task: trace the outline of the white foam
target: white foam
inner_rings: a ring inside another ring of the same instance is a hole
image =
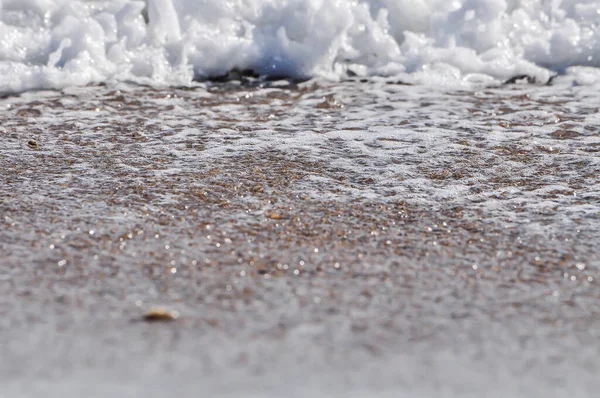
[[[339,79],[351,72],[360,75],[396,75],[412,82],[440,85],[460,85],[496,81],[522,74],[530,75],[542,83],[556,73],[569,73],[571,66],[600,67],[600,4],[595,0],[580,1],[455,0],[372,0],[368,1],[278,0],[197,1],[193,0],[100,1],[84,0],[0,0],[0,91],[7,92],[41,88],[55,88],[101,82],[131,80],[156,85],[190,85],[193,79],[225,74],[232,69],[252,69],[260,74]]]

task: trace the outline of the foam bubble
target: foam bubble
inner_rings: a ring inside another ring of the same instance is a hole
[[[600,7],[596,1],[575,1],[459,0],[451,2],[439,0],[376,0],[364,1],[284,0],[208,1],[178,0],[122,0],[104,1],[82,0],[0,0],[0,91],[7,92],[126,80],[161,86],[192,84],[193,80],[223,75],[234,69],[243,70],[250,69],[259,74],[299,78],[322,77],[335,80],[349,75],[400,75],[410,82],[450,85],[459,85],[502,80],[524,73],[542,83],[555,74],[567,74],[572,66],[600,67]]]

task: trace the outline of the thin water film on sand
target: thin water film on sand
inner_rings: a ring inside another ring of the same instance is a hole
[[[598,388],[599,272],[600,129],[598,93],[591,87],[513,85],[460,92],[442,92],[381,78],[368,81],[236,84],[203,83],[194,88],[157,89],[123,84],[26,93],[0,99],[0,214],[1,228],[0,291],[3,384],[16,396],[44,390],[71,394],[95,384],[98,396],[127,387],[137,397],[152,391],[190,396],[197,391],[234,396],[242,392],[278,396],[293,389],[298,394],[396,396],[434,396],[443,391],[450,396],[558,396],[566,391],[582,397]],[[137,322],[160,313],[177,321],[165,323]],[[102,385],[96,380],[99,370],[106,376]]]

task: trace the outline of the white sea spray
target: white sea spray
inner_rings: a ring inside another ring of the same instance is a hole
[[[497,81],[524,74],[542,82],[574,65],[600,67],[600,5],[595,1],[546,1],[466,0],[449,2],[440,0],[373,0],[369,1],[277,0],[194,1],[190,0],[103,1],[83,0],[1,0],[0,5],[0,91],[7,92],[43,88],[55,88],[101,82],[129,80],[156,85],[189,85],[194,79],[222,75],[233,69],[250,69],[259,74],[305,78],[318,76],[335,80],[351,74],[366,75],[397,75],[409,81],[437,85],[459,85],[470,82]]]

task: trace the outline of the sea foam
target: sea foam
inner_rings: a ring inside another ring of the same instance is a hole
[[[232,70],[251,70],[255,74],[276,77],[341,79],[347,76],[398,76],[408,82],[450,86],[477,83],[495,83],[521,74],[542,83],[557,75],[581,75],[583,84],[600,80],[600,26],[600,3],[595,0],[528,0],[379,0],[361,1],[339,0],[152,0],[140,1],[124,0],[102,1],[78,0],[0,0],[0,91],[8,92],[116,81],[130,81],[161,86],[187,86],[195,80],[225,75]]]

